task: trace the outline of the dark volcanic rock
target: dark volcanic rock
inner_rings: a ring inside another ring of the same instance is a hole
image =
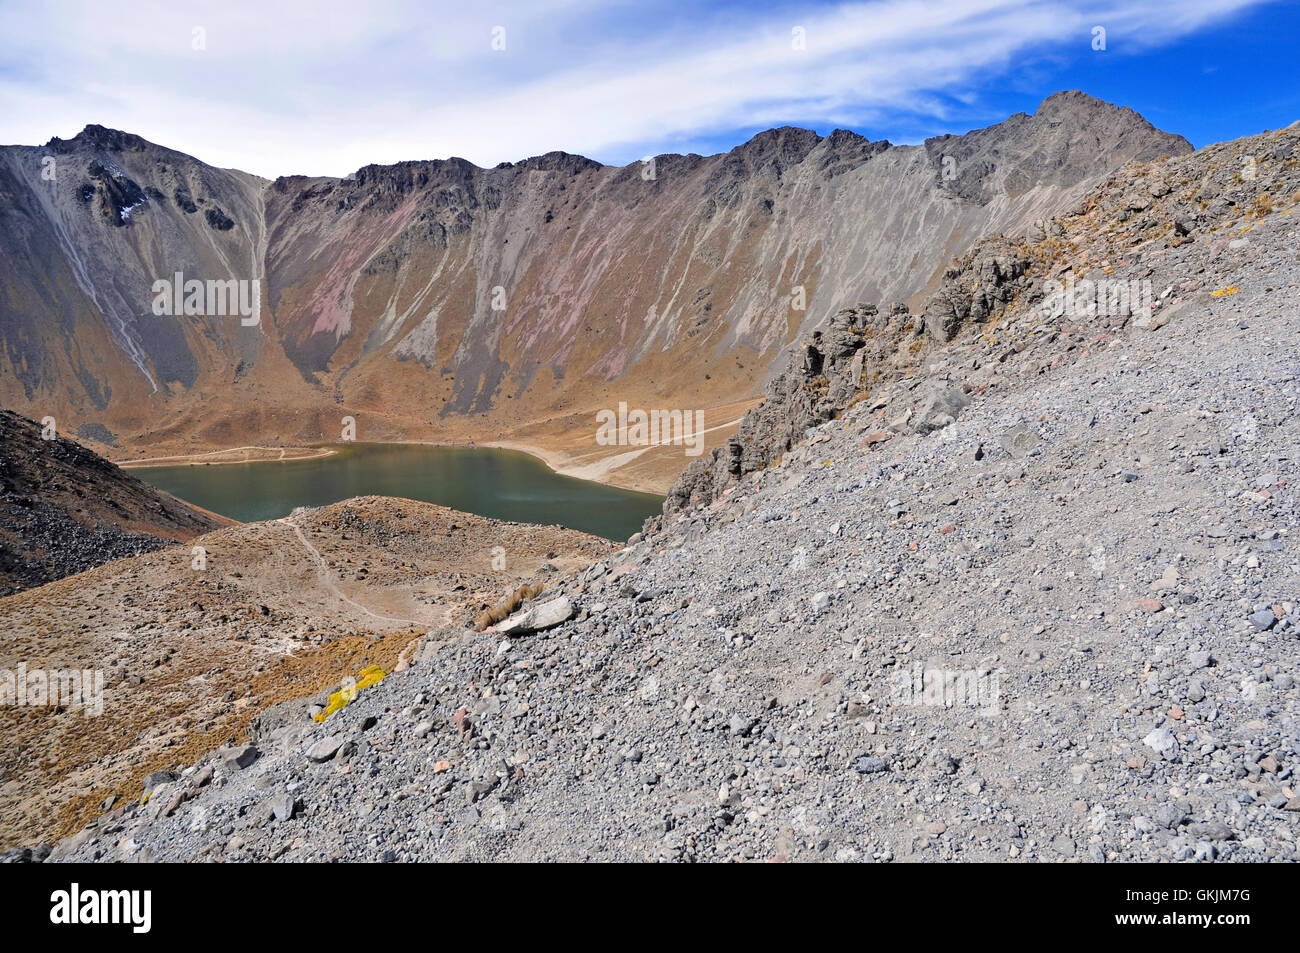
[[[0,411],[0,596],[56,580],[114,560],[149,552],[220,527],[222,522],[144,484],[93,452],[66,438],[43,439],[41,426],[9,411]]]

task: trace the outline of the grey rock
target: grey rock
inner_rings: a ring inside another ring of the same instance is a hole
[[[346,739],[341,735],[330,735],[315,742],[307,750],[308,759],[317,763],[323,763],[334,758]]]
[[[1276,617],[1271,609],[1263,609],[1251,614],[1250,621],[1257,631],[1265,631],[1273,627],[1276,621]]]
[[[1159,755],[1169,761],[1177,761],[1179,757],[1180,747],[1175,735],[1169,727],[1162,727],[1152,731],[1143,739],[1145,744]]]
[[[740,714],[733,714],[729,722],[729,728],[731,735],[739,737],[743,737],[749,734],[752,727],[758,723],[755,719],[748,718]]]
[[[249,744],[236,747],[218,749],[217,761],[226,771],[242,770],[252,765],[258,759],[260,752],[255,745]]]
[[[1171,802],[1162,805],[1156,810],[1154,819],[1161,827],[1172,829],[1180,826],[1186,817],[1186,813],[1180,805]]]
[[[495,631],[500,634],[513,634],[520,635],[551,628],[572,618],[575,612],[574,605],[566,595],[517,613],[497,625]]]
[[[997,441],[1000,447],[1015,458],[1022,458],[1028,456],[1040,442],[1038,435],[1029,427],[1021,426],[1008,431],[1002,434]]]
[[[160,770],[151,773],[145,777],[142,786],[143,793],[149,793],[161,785],[172,782],[178,779],[180,775],[177,771],[171,770]]]
[[[276,820],[282,823],[291,820],[301,808],[301,802],[291,794],[286,793],[273,798],[269,803],[270,810]]]

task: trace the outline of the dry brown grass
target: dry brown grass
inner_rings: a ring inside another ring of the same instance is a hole
[[[520,586],[509,596],[495,606],[478,614],[474,618],[475,630],[480,631],[503,620],[513,613],[524,603],[534,598],[542,592],[545,587],[543,583],[527,583]]]
[[[192,764],[218,746],[245,738],[251,717],[280,701],[312,696],[371,664],[390,671],[423,629],[440,630],[527,580],[541,564],[584,565],[613,551],[614,544],[556,528],[504,524],[422,503],[367,498],[301,516],[306,534],[332,569],[320,569],[285,524],[248,524],[208,535],[209,552],[220,555],[207,574],[193,573],[183,547],[139,556],[0,599],[0,659],[41,659],[43,668],[104,669],[106,705],[101,718],[36,706],[0,706],[0,849],[49,841],[73,833],[97,815],[106,796],[138,800],[143,777],[154,770]],[[382,617],[423,619],[419,624],[372,625],[338,601],[341,594]],[[505,575],[488,568],[487,551],[499,543],[512,555]],[[359,566],[370,570],[365,580],[351,578]]]
[[[226,706],[224,710],[178,736],[177,742],[143,757],[91,789],[73,795],[41,811],[45,838],[52,840],[72,835],[100,814],[104,798],[115,794],[120,801],[140,798],[142,779],[153,771],[177,768],[196,761],[225,743],[246,741],[252,716],[280,701],[310,696],[337,683],[341,675],[372,663],[392,672],[401,651],[417,636],[412,631],[399,631],[380,636],[344,635],[320,648],[277,659],[267,670],[248,679],[250,705]],[[121,748],[123,737],[137,737],[161,721],[177,724],[190,713],[190,702],[182,699],[141,711],[127,710],[77,724],[78,732],[46,756],[50,758],[39,773],[49,784],[80,767],[108,757]],[[6,734],[29,750],[42,751],[39,741],[29,736],[31,731],[50,737],[45,711],[15,709],[13,721],[6,722]],[[237,672],[223,673],[214,691],[242,688]],[[9,829],[0,833],[0,841],[20,842]]]

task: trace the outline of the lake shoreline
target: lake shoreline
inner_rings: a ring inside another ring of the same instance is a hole
[[[421,440],[360,441],[357,445],[390,445],[439,447],[451,449],[498,449],[522,452],[541,461],[556,474],[621,489],[663,497],[666,489],[639,481],[615,480],[610,477],[610,471],[618,465],[618,454],[608,455],[593,463],[579,464],[572,455],[516,441],[458,442]],[[272,447],[248,446],[185,454],[179,454],[115,461],[116,465],[125,470],[180,466],[214,466],[238,464],[288,462],[317,459],[336,455],[343,444],[296,447]],[[243,452],[243,458],[232,458],[228,455]]]
[[[245,446],[190,454],[180,454],[146,458],[135,458],[115,462],[116,466],[124,470],[159,467],[184,466],[207,466],[317,459],[334,455],[339,451],[326,447],[286,447],[282,448],[251,446]],[[241,452],[245,454],[244,458],[208,459]]]
[[[300,506],[317,507],[360,496],[412,499],[494,519],[543,525],[557,524],[620,542],[641,528],[645,519],[662,511],[663,496],[577,477],[554,468],[545,456],[509,446],[402,441],[377,443],[357,442],[326,447],[300,448],[297,454],[240,450],[238,455],[173,455],[131,465],[132,474],[176,498],[242,523],[279,519]],[[256,463],[292,461],[301,466],[229,468],[232,462]]]

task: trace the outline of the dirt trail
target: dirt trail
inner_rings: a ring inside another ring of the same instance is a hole
[[[342,601],[365,614],[382,622],[389,623],[409,624],[426,627],[430,625],[429,621],[406,618],[396,618],[377,613],[346,595],[336,583],[335,578],[323,556],[307,538],[300,527],[288,516],[274,522],[287,524],[316,564],[318,577],[325,588]]]
[[[323,447],[266,447],[250,445],[200,452],[118,460],[117,465],[124,469],[165,466],[204,466],[258,462],[317,459],[334,455],[339,451]]]

